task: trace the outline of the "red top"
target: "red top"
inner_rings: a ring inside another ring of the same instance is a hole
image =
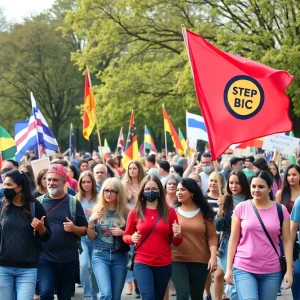
[[[177,215],[172,207],[169,210],[168,222],[166,223],[161,219],[159,220],[151,234],[137,251],[135,257],[135,262],[152,266],[165,266],[171,264],[172,260],[171,250],[169,242],[169,234],[172,234],[172,242],[174,246],[179,246],[182,242],[182,237],[179,239],[175,239],[174,236],[172,226],[175,221],[178,223]],[[123,239],[127,244],[133,244],[130,237],[138,230],[142,236],[141,241],[151,229],[155,222],[158,216],[158,209],[151,209],[145,208],[145,220],[142,221],[138,219],[137,215],[134,209],[131,210],[128,216],[126,227],[124,234]],[[136,244],[138,246],[140,242]]]

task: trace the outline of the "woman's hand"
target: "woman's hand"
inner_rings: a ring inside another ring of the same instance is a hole
[[[102,218],[103,217],[103,213],[100,211],[96,211],[98,212],[93,213],[89,219],[89,223],[92,223],[97,220]]]
[[[39,231],[40,235],[43,235],[46,231],[46,227],[45,229],[44,222],[45,216],[43,216],[40,220],[36,218],[33,219],[31,225],[34,229],[35,231]]]
[[[172,227],[174,235],[174,238],[179,239],[181,236],[181,226],[178,224],[177,223],[175,220]]]
[[[286,272],[283,279],[283,286],[286,291],[288,289],[292,286],[293,282],[293,276],[292,272]]]
[[[217,263],[217,259],[216,255],[215,255],[211,256],[211,257],[208,263],[208,268],[210,271],[212,273],[217,270],[218,265]]]
[[[115,228],[110,228],[110,231],[113,236],[123,236],[124,232],[123,230],[117,227],[113,227]]]
[[[232,270],[227,270],[225,274],[225,277],[224,278],[226,282],[230,285],[234,285],[233,274]]]
[[[142,236],[141,234],[140,236],[140,231],[138,231],[134,233],[131,237],[132,242],[135,243],[139,242]]]
[[[224,215],[224,209],[225,201],[225,197],[218,197],[218,199],[217,203],[219,207],[218,212],[218,217],[223,217]]]

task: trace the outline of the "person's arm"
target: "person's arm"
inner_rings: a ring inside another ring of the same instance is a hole
[[[217,231],[223,231],[224,229],[225,220],[224,211],[225,198],[223,197],[219,197],[218,200],[218,210],[217,214],[214,219],[214,221],[216,228]]]
[[[287,285],[285,285],[285,289],[289,289],[292,285],[293,279],[293,245],[290,232],[290,221],[291,220],[287,219],[283,222],[282,229],[282,239],[285,257],[286,259],[287,270],[284,276],[283,282]]]
[[[198,157],[198,153],[196,152],[194,152],[191,163],[189,165],[183,174],[183,177],[187,177],[192,173],[193,169],[194,166],[196,162]]]
[[[131,210],[129,213],[127,221],[126,226],[123,237],[123,241],[128,244],[130,245],[134,244],[134,240],[133,242],[132,237],[134,235],[139,236],[140,239],[141,237],[139,234],[139,232],[136,232],[136,214],[133,208]],[[137,242],[136,239],[135,242]]]
[[[215,224],[214,224],[213,220],[205,220],[207,233],[207,239],[210,250],[210,259],[208,263],[208,267],[210,270],[210,272],[214,272],[216,270],[217,264],[217,249],[218,241]]]
[[[94,211],[92,215],[91,215],[89,219],[87,231],[87,235],[90,241],[94,241],[97,235],[96,232],[95,228],[96,230],[95,222],[103,217],[103,213],[100,211]]]
[[[47,216],[46,212],[44,208],[40,202],[36,201],[35,203],[36,209],[35,207],[36,213],[36,217],[33,219],[31,224],[34,229],[36,230],[38,238],[42,241],[40,242],[47,242],[51,237],[52,233],[46,216]]]
[[[229,284],[233,285],[233,271],[232,273],[233,262],[236,252],[238,244],[240,240],[241,228],[241,222],[239,218],[234,214],[232,215],[231,228],[231,235],[229,241],[227,256],[227,267],[225,277],[226,282]]]
[[[275,199],[277,203],[281,203],[282,197],[282,191],[280,190],[278,190],[275,196]]]
[[[171,207],[169,211],[170,216],[169,217],[169,221],[172,229],[172,243],[174,246],[178,246],[182,243],[183,239],[181,233],[181,227],[178,223],[178,218],[174,208]]]

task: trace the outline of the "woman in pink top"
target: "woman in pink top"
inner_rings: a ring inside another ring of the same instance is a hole
[[[278,253],[280,253],[279,243],[280,227],[280,222],[277,210],[277,204],[269,199],[269,193],[272,187],[273,180],[270,174],[265,171],[261,171],[253,176],[250,183],[251,193],[253,200],[244,201],[236,206],[232,216],[231,235],[228,250],[227,268],[225,278],[229,284],[235,284],[238,295],[240,300],[248,299],[251,300],[275,300],[282,280],[281,269],[278,256],[267,237],[260,223],[252,205],[256,207],[261,218],[276,248]],[[292,245],[290,237],[289,214],[285,206],[281,205],[283,213],[282,239],[287,265],[287,271],[284,277],[285,289],[290,288],[293,279],[292,270]]]

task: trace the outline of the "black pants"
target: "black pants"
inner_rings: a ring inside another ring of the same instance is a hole
[[[40,291],[40,300],[53,300],[54,296],[55,289],[57,286],[57,296],[59,300],[71,300],[72,295],[74,290],[74,286],[78,272],[79,266],[79,261],[73,261],[61,263],[50,262],[40,258],[39,260],[38,273],[38,279]]]
[[[198,300],[203,299],[203,295],[206,281],[209,270],[207,270],[208,264],[189,262],[172,262],[172,280],[176,290],[177,300],[189,300],[190,297],[193,300]]]

